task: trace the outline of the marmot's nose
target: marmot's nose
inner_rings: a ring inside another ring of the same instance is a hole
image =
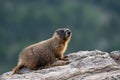
[[[69,36],[71,33],[71,32],[68,28],[68,30],[66,30],[66,32]]]

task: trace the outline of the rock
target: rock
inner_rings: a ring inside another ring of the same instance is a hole
[[[1,78],[1,80],[120,80],[120,66],[115,60],[111,58],[107,52],[104,52],[96,50],[94,51],[81,51],[74,53],[69,54],[68,57],[71,63],[70,63],[67,65],[63,66],[59,66],[45,69],[39,70],[35,70],[23,69],[23,72],[22,70],[20,71],[24,74],[20,74],[10,75],[12,72],[13,71],[5,73],[4,73]]]
[[[111,57],[119,64],[120,64],[120,50],[116,51],[112,51],[110,54]]]

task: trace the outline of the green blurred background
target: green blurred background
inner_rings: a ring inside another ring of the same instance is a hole
[[[79,51],[80,50],[93,50],[98,49],[104,51],[110,52],[111,51],[120,49],[120,0],[0,0],[0,74],[4,73],[4,72],[12,70],[12,68],[16,65],[18,60],[18,56],[21,50],[25,47],[29,45],[51,37],[54,32],[57,28],[64,27],[70,28],[72,32],[73,33],[72,38],[67,51],[66,50],[66,54]]]

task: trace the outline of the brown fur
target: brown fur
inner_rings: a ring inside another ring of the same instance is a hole
[[[57,58],[61,60],[66,60],[68,59],[64,57],[64,53],[66,50],[71,37],[71,33],[70,35],[68,32],[72,33],[71,32],[69,29],[65,28],[61,28],[57,30],[56,30],[52,38],[43,41],[35,44],[33,44],[25,48],[21,53],[19,57],[18,65],[13,69],[13,74],[18,73],[19,73],[20,69],[26,66],[27,67],[31,69],[37,69],[38,67],[42,67],[44,68],[50,65],[52,66],[56,66],[57,65],[53,63],[57,61],[56,57]],[[66,64],[65,62],[62,64],[60,62],[60,65],[65,65]],[[61,31],[63,30],[64,32]],[[64,36],[62,35],[65,34]]]

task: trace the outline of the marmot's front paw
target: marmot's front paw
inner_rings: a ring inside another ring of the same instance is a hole
[[[68,58],[67,54],[66,56],[65,54],[64,58]]]
[[[70,59],[66,58],[61,58],[58,60],[68,61]]]
[[[67,58],[62,59],[65,61],[66,61],[70,60]]]

